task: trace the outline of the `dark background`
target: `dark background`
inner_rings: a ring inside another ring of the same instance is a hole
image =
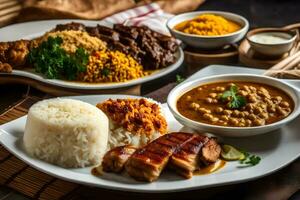
[[[244,16],[248,20],[250,25],[250,29],[254,28],[263,27],[280,27],[290,25],[288,24],[300,23],[300,0],[208,0],[197,9],[200,11],[211,10],[226,11],[235,13]],[[162,86],[170,82],[175,81],[176,74],[179,74],[185,77],[189,75],[185,69],[187,65],[183,64],[183,66],[178,70],[167,76],[163,79],[157,80],[143,85],[142,89],[142,93],[145,94]],[[240,65],[237,62],[236,65]]]
[[[198,10],[214,10],[227,11],[239,14],[247,18],[249,21],[251,28],[262,27],[279,27],[288,25],[294,23],[300,22],[300,0],[209,0],[199,7]],[[20,97],[26,93],[27,86],[14,84],[12,85],[4,84],[6,85],[0,85],[0,99],[5,98],[8,105],[2,104],[0,106],[0,113],[5,108],[20,99]],[[179,69],[163,78],[147,83],[142,86],[142,95],[146,94],[176,80],[175,75],[179,74],[185,77],[189,75],[186,70],[186,64],[183,64]],[[216,194],[216,199],[237,199],[235,198],[242,199],[249,193],[248,187],[248,183],[236,185],[234,189],[228,189],[227,192]],[[295,195],[289,199],[299,199],[299,195]],[[253,184],[257,183],[256,181],[251,183]],[[193,198],[196,199],[201,199],[200,195],[199,198]]]
[[[296,23],[300,23],[300,0],[209,0],[200,6],[198,10],[214,10],[227,11],[239,14],[247,18],[249,21],[251,28],[261,27],[278,26],[285,26],[289,24]]]
[[[199,7],[198,10],[214,10],[227,11],[239,14],[245,17],[249,20],[250,26],[251,28],[262,27],[276,27],[285,26],[294,23],[300,22],[300,0],[207,0],[204,4]],[[185,77],[189,75],[186,70],[186,66],[184,63],[179,69],[163,78],[147,83],[142,86],[142,93],[143,95],[162,87],[167,84],[176,80],[175,77],[177,73]],[[11,99],[10,103],[20,98],[20,96],[26,92],[27,87],[23,85],[0,85],[0,98],[6,98]],[[0,112],[4,108],[9,105],[0,105]]]

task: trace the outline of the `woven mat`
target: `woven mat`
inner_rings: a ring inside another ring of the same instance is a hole
[[[200,196],[202,200],[222,193],[231,189],[236,186],[227,186],[220,188],[209,188],[211,189],[193,191],[192,196],[190,192],[149,194],[128,192],[117,191],[99,188],[89,187],[61,180],[39,171],[29,166],[6,150],[3,146],[0,145],[0,184],[6,186],[27,196],[34,199],[49,200],[54,200],[61,199],[65,200],[90,199],[97,199],[100,197],[103,199],[115,200],[126,199],[130,200],[141,199],[145,200],[160,199],[194,199]],[[40,100],[51,97],[48,95],[33,96],[27,95],[19,102],[12,106],[2,114],[0,116],[0,125],[20,117],[26,115],[31,105]],[[169,92],[176,84],[172,83],[158,90],[147,95],[146,96],[161,102],[166,102],[166,97]]]
[[[179,199],[192,200],[201,198],[205,199],[213,197],[220,197],[229,198],[232,191],[236,193],[240,192],[244,193],[239,195],[245,195],[249,197],[248,199],[256,199],[257,195],[260,194],[261,199],[267,199],[268,194],[275,194],[282,199],[286,199],[292,194],[300,188],[300,158],[289,166],[272,175],[262,179],[243,184],[225,186],[199,190],[189,191],[177,193],[169,193],[149,194],[115,191],[113,190],[89,187],[61,180],[39,171],[29,166],[8,152],[4,147],[0,145],[0,185],[6,186],[27,196],[34,199],[53,200],[61,199],[65,200],[90,199],[104,199],[115,200],[126,199],[130,200],[141,199],[145,200],[160,199]],[[0,125],[20,117],[27,114],[29,107],[41,99],[52,97],[43,93],[37,93],[27,92],[24,98],[14,105],[13,105],[0,115]],[[165,103],[168,92],[176,85],[173,83],[151,93],[146,96]]]
[[[41,199],[61,199],[64,197],[67,199],[72,198],[72,192],[81,187],[77,184],[61,180],[41,172],[29,166],[11,154],[2,146],[0,146],[0,184],[7,186],[23,194],[32,198]],[[20,117],[27,114],[27,112],[30,106],[42,98],[36,97],[26,97],[18,103],[7,110],[7,111],[0,115],[0,124],[5,123]]]
[[[126,199],[130,200],[139,199],[149,200],[156,199],[195,199],[195,197],[200,196],[203,198],[207,197],[207,198],[223,192],[233,187],[234,186],[228,186],[217,189],[213,188],[204,191],[202,190],[194,191],[192,195],[185,193],[187,192],[164,194],[148,194],[118,191],[92,187],[85,186],[78,184],[58,179],[54,177],[39,171],[29,166],[6,150],[3,146],[0,145],[0,185],[6,186],[27,196],[34,199],[47,200],[55,200],[60,199],[67,200],[88,199],[109,198],[109,200],[115,200]],[[23,99],[14,105],[13,105],[0,115],[0,125],[26,115],[30,106],[40,100],[53,97],[44,93],[35,91],[34,92],[29,88]],[[175,86],[175,83],[171,83],[145,96],[165,103],[168,92]]]
[[[143,196],[143,199],[150,199],[154,198],[167,199],[174,195],[162,194],[156,194],[144,196],[144,194],[123,192],[87,187],[74,183],[61,180],[39,171],[29,166],[8,152],[4,147],[0,145],[0,184],[9,187],[31,198],[47,200],[64,199],[94,199],[100,196],[103,197],[107,197],[111,200],[116,199],[120,199],[120,196],[126,199],[139,199]],[[48,95],[41,95],[33,96],[29,93],[20,101],[6,110],[5,112],[0,115],[0,125],[26,115],[31,105],[40,100],[51,97]],[[161,102],[165,102],[168,92],[176,85],[172,83],[154,92],[147,95],[145,95]],[[183,194],[181,195],[185,196],[187,195]]]

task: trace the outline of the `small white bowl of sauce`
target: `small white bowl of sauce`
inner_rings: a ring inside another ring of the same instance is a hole
[[[247,39],[250,44],[252,49],[260,54],[268,56],[280,56],[287,52],[292,48],[297,37],[297,35],[295,32],[291,31],[275,29],[257,29],[250,31],[247,35]]]

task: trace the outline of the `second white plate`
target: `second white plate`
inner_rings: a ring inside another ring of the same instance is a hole
[[[36,73],[32,70],[14,70],[10,75],[14,76],[18,76],[25,77],[32,79],[51,85],[62,87],[75,89],[90,90],[95,90],[110,89],[127,87],[136,85],[151,81],[157,79],[170,73],[178,68],[182,64],[184,57],[183,51],[180,47],[175,54],[176,58],[176,62],[170,66],[160,69],[148,76],[125,82],[115,83],[95,83],[73,82],[68,81],[53,79],[47,79],[40,74]],[[82,23],[89,26],[96,26],[97,24],[101,24],[105,26],[111,27],[113,24],[108,24],[100,21],[80,20],[46,20],[44,21],[38,21],[22,23],[11,25],[0,29],[0,41],[12,41],[22,39],[31,39],[35,37],[39,36],[52,29],[58,24],[63,24],[71,22],[77,22]]]
[[[0,141],[3,146],[19,158],[31,166],[46,173],[65,180],[98,187],[128,191],[143,192],[171,192],[203,188],[221,185],[230,184],[247,181],[267,175],[285,166],[297,158],[300,154],[300,136],[298,132],[298,125],[300,122],[300,117],[281,129],[264,135],[238,139],[224,139],[220,138],[221,141],[235,146],[255,154],[262,158],[261,162],[257,165],[253,167],[240,168],[239,162],[228,162],[225,167],[214,173],[205,175],[196,176],[187,180],[182,178],[171,172],[164,172],[156,182],[150,183],[138,182],[125,175],[106,173],[102,176],[98,177],[91,175],[91,168],[73,169],[65,169],[39,160],[28,156],[24,150],[22,143],[22,139],[26,120],[25,116],[0,126]],[[90,103],[94,105],[109,98],[128,98],[128,96],[116,95],[95,95],[91,96],[80,96],[72,98],[81,100]],[[184,130],[191,131],[183,128],[181,124],[176,121],[164,103],[163,108],[168,124],[170,132]]]

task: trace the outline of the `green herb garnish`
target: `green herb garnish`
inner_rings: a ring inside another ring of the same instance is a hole
[[[49,37],[46,41],[42,42],[37,48],[33,48],[29,53],[27,58],[28,58],[29,63],[33,64],[36,72],[44,74],[47,78],[52,79],[60,79],[64,78],[70,80],[75,80],[80,72],[86,72],[86,66],[88,62],[88,55],[83,48],[78,48],[74,54],[68,54],[64,49],[60,47],[63,41],[61,37]]]
[[[176,83],[179,84],[185,80],[185,78],[184,78],[180,75],[177,74],[176,77]]]
[[[258,163],[262,160],[261,159],[259,156],[255,155],[251,155],[250,153],[243,151],[241,152],[244,154],[245,158],[241,160],[240,159],[240,164],[243,164],[247,166],[254,166],[258,164],[260,164]]]
[[[102,72],[101,70],[102,75],[107,76],[109,75],[110,71],[110,69],[105,67],[106,68],[103,68]]]
[[[223,101],[227,101],[229,96],[229,107],[233,109],[237,109],[242,107],[246,105],[246,98],[244,96],[238,95],[237,96],[238,91],[238,87],[236,85],[232,85],[230,88],[230,90],[224,91],[221,97],[222,102]]]

